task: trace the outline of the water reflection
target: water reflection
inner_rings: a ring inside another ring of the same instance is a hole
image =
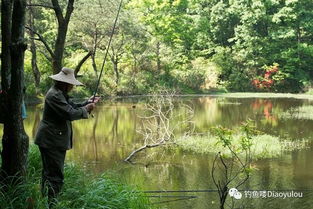
[[[273,112],[273,104],[271,100],[267,99],[256,99],[252,104],[252,109],[257,112],[263,112],[264,118],[262,121],[264,124],[268,123],[272,126],[277,126],[277,115],[274,115]]]
[[[68,160],[81,163],[97,173],[111,169],[127,183],[136,185],[145,190],[189,190],[214,188],[210,174],[212,162],[212,156],[202,155],[183,152],[178,149],[165,150],[161,148],[146,151],[140,154],[140,162],[134,166],[121,162],[141,141],[141,136],[137,134],[136,129],[142,124],[138,115],[143,114],[145,98],[135,98],[133,99],[123,99],[112,102],[106,102],[96,109],[94,118],[74,122],[73,126],[74,132],[74,149],[69,152]],[[312,101],[286,98],[276,99],[235,98],[197,97],[184,97],[177,98],[177,102],[186,102],[194,108],[194,120],[197,133],[206,133],[211,126],[220,125],[231,128],[239,126],[241,122],[249,118],[256,121],[257,128],[266,133],[290,139],[309,139],[309,149],[284,153],[277,159],[260,160],[254,163],[255,170],[251,178],[245,187],[249,189],[303,189],[308,190],[313,189],[313,165],[311,161],[313,154],[312,131],[313,121],[289,118],[285,119],[278,116],[292,108],[311,105]],[[268,200],[256,199],[240,200],[247,208],[309,208],[313,204],[312,193],[307,191],[302,199],[272,199]],[[199,197],[195,199],[173,202],[162,205],[162,208],[194,208],[198,209],[207,208],[218,208],[218,197],[216,193],[188,193],[188,195],[195,195]],[[40,119],[42,110],[38,107],[29,107],[28,117],[25,121],[25,127],[29,137],[33,138]],[[182,111],[178,105],[175,110],[177,112]]]

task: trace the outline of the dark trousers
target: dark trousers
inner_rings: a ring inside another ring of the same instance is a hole
[[[64,179],[64,163],[66,152],[65,150],[46,149],[46,148],[39,147],[41,153],[43,169],[42,172],[42,178],[41,187],[43,196],[48,196],[49,203],[50,207],[54,202],[55,204],[55,199],[60,192],[63,185]]]

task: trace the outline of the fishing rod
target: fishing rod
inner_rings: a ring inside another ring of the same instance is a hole
[[[102,64],[100,73],[95,90],[93,95],[93,99],[92,102],[94,102],[96,95],[98,91],[100,82],[103,72],[105,63],[106,63],[106,59],[107,59],[109,49],[112,41],[116,26],[117,22],[121,9],[123,1],[124,0],[121,0],[119,6],[118,10],[114,23],[111,35],[110,36],[109,42],[107,47],[106,50],[105,56]]]

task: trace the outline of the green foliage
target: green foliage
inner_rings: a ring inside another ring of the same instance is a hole
[[[28,165],[26,180],[17,180],[13,177],[9,177],[5,180],[9,183],[5,185],[3,184],[0,185],[0,208],[3,209],[28,208],[28,207],[37,209],[46,208],[47,199],[42,197],[40,190],[41,166],[41,160],[39,152],[37,146],[30,146],[29,152]]]
[[[144,14],[141,17],[144,23],[150,26],[151,32],[154,35],[161,38],[164,42],[174,47],[182,49],[190,49],[191,45],[192,45],[194,32],[193,27],[191,27],[192,19],[188,16],[187,12],[189,5],[189,1],[185,0],[176,0],[172,1],[166,0],[156,1],[150,0],[142,1],[136,0],[130,2],[129,6],[138,10]],[[149,12],[146,11],[147,7]]]
[[[181,93],[196,93],[222,87],[232,91],[261,91],[251,86],[251,81],[263,75],[260,71],[266,66],[271,66],[275,63],[279,64],[279,72],[272,76],[274,82],[271,88],[262,89],[262,91],[281,92],[300,92],[305,90],[311,83],[313,76],[313,47],[312,43],[313,35],[313,4],[312,0],[292,1],[217,1],[199,0],[195,1],[179,0],[161,0],[157,1],[149,0],[133,0],[126,3],[122,10],[105,69],[105,75],[101,83],[100,94],[112,95],[145,94],[156,90],[157,86],[161,86],[178,89]],[[74,68],[88,51],[94,51],[96,68],[100,68],[110,33],[117,7],[117,2],[107,1],[86,0],[81,2],[76,2],[74,12],[70,22],[64,60],[64,65]],[[47,8],[35,7],[34,12],[36,31],[40,33],[50,46],[54,45],[57,26],[53,12]],[[38,52],[38,65],[42,75],[40,92],[45,93],[51,82],[48,76],[52,74],[51,63],[46,57],[48,53],[40,42],[36,41]],[[94,66],[88,59],[81,73],[88,89],[78,91],[77,95],[84,96],[91,93],[96,79],[92,75]],[[32,95],[37,91],[34,86],[30,64],[30,54],[26,55],[25,75],[28,95]],[[118,61],[118,69],[121,81],[117,84],[112,60]],[[60,5],[65,8],[65,2]]]
[[[233,91],[239,91],[241,92],[246,91],[251,91],[252,89],[250,79],[251,81],[251,76],[248,74],[250,74],[248,70],[245,70],[241,71],[234,72],[228,77],[229,81],[226,82],[226,88]]]
[[[113,175],[105,174],[95,177],[83,170],[78,166],[71,164],[67,164],[65,168],[65,184],[59,197],[58,198],[58,203],[55,208],[79,209],[84,208],[89,209],[96,208],[124,209],[129,208],[136,209],[147,208],[151,208],[146,197],[135,189],[118,182]],[[15,183],[12,182],[5,186],[3,185],[0,186],[0,208],[3,209],[30,208],[40,209],[47,208],[47,198],[43,198],[40,191],[41,167],[41,160],[39,151],[37,146],[31,145],[29,151],[27,177],[25,182]]]
[[[216,142],[218,143],[216,144],[222,144],[223,147],[231,146],[232,140],[232,130],[222,127],[215,127],[217,128],[212,128],[212,132],[216,135],[217,135],[220,140]]]
[[[90,176],[74,165],[67,165],[65,172],[65,179],[66,179],[63,191],[60,195],[58,204],[56,208],[73,208],[110,208],[114,209],[131,208],[137,209],[144,208],[149,208],[148,204],[148,200],[140,193],[122,184],[116,180],[114,180],[114,177],[107,175],[102,175],[90,181],[91,176]]]
[[[305,93],[308,95],[313,95],[313,88],[309,87]]]

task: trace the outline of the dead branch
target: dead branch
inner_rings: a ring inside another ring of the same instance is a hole
[[[164,145],[164,143],[158,143],[154,144],[147,144],[133,151],[125,160],[127,162],[131,162],[131,160],[135,154],[145,149],[150,148],[156,147],[162,145]]]
[[[174,107],[173,96],[176,95],[172,92],[167,92],[160,96],[154,95],[151,101],[145,105],[146,112],[144,116],[138,116],[142,121],[141,128],[137,129],[136,131],[143,136],[142,139],[143,145],[131,152],[129,156],[124,160],[127,162],[131,162],[132,158],[138,153],[146,149],[168,144],[174,142],[175,136],[175,131],[181,129],[187,124],[193,124],[192,120],[191,122],[193,111],[192,108],[187,105],[179,105],[188,111],[180,111],[184,113],[174,114]],[[177,123],[177,119],[182,119]],[[183,135],[187,135],[184,132]]]

